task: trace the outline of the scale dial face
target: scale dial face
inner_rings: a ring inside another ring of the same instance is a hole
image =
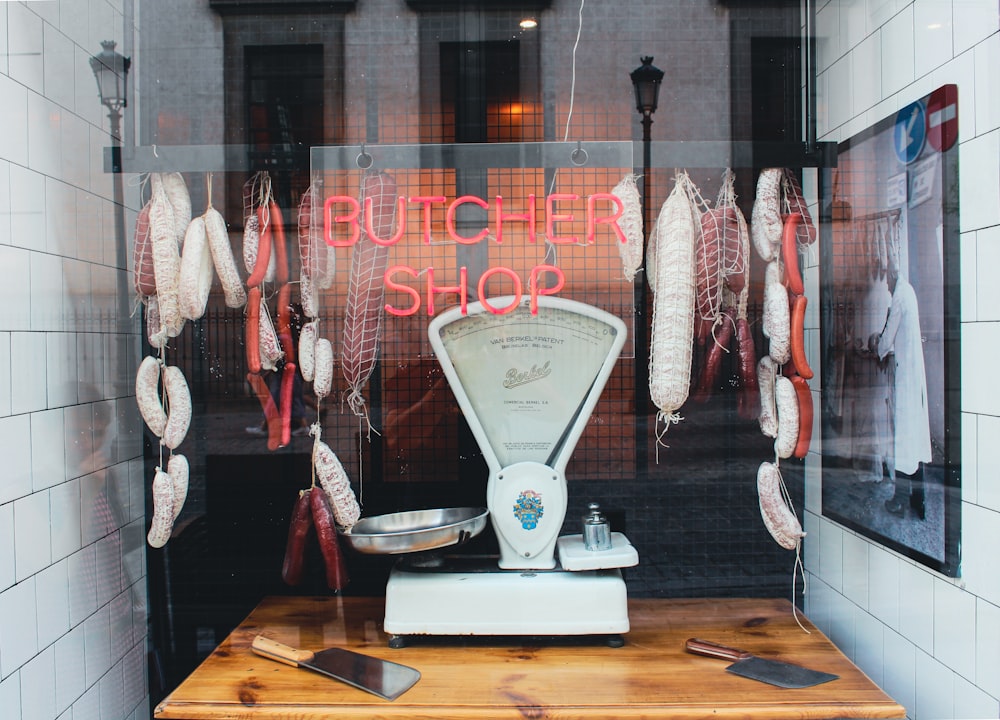
[[[468,315],[448,312],[432,321],[429,335],[431,342],[479,444],[494,470],[527,460],[563,470],[623,346],[627,329],[620,319],[593,306],[564,299],[539,297],[538,314],[532,316],[526,302],[507,314],[494,314],[471,304]],[[494,307],[504,307],[503,300],[494,300]]]

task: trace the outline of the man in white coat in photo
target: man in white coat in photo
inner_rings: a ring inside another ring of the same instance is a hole
[[[900,273],[899,248],[894,245],[890,247],[887,277],[891,300],[885,325],[881,333],[873,333],[869,340],[869,348],[884,363],[889,355],[894,364],[893,399],[895,474],[894,496],[885,502],[885,508],[893,514],[903,518],[907,503],[921,520],[925,518],[923,475],[923,464],[931,461],[932,455],[928,414],[928,401],[922,338],[916,294],[913,288]]]

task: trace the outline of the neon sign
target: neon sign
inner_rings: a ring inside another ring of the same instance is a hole
[[[358,241],[363,230],[370,240],[380,246],[392,246],[402,241],[407,223],[407,213],[412,209],[419,214],[422,241],[429,246],[432,241],[432,213],[444,209],[444,225],[448,238],[458,244],[471,246],[486,240],[503,243],[505,230],[515,223],[524,224],[528,243],[538,242],[537,196],[530,194],[527,199],[527,209],[520,213],[505,210],[502,196],[497,195],[493,204],[477,196],[463,195],[449,202],[444,196],[399,196],[396,201],[396,228],[390,236],[380,238],[373,230],[373,199],[365,198],[363,206],[354,196],[332,195],[324,203],[324,240],[331,247],[351,247]],[[436,285],[433,266],[420,271],[408,265],[393,265],[386,270],[384,280],[386,287],[402,293],[410,299],[408,307],[398,308],[387,303],[384,309],[392,315],[405,316],[416,314],[423,304],[429,317],[435,314],[435,297],[442,294],[457,294],[464,315],[468,300],[468,284],[467,267],[460,267],[458,285]],[[504,314],[516,308],[524,294],[524,283],[516,271],[504,266],[492,266],[482,274],[477,283],[478,298],[494,314]],[[613,193],[596,193],[585,198],[583,244],[595,244],[598,227],[605,226],[611,230],[619,242],[625,243],[627,238],[617,222],[623,213],[623,204]],[[555,193],[544,197],[544,238],[552,244],[581,244],[579,235],[559,235],[557,225],[578,222],[577,216],[556,205],[581,201],[579,194]],[[531,269],[527,282],[531,313],[537,314],[538,296],[557,294],[565,284],[565,275],[556,265],[540,264]],[[463,235],[455,223],[459,207],[470,203],[485,211],[492,222],[471,235]],[[509,306],[495,307],[490,304],[485,291],[489,279],[497,275],[507,277],[514,287],[514,301]],[[415,287],[399,281],[407,277],[417,279],[425,275],[425,291],[423,295]],[[601,214],[598,208],[610,202],[611,214]],[[550,288],[542,282],[554,275],[554,283]]]

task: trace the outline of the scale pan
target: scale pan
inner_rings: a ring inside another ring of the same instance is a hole
[[[488,511],[485,507],[471,508],[444,508],[401,512],[360,519],[348,532],[341,535],[351,548],[364,554],[401,554],[435,549],[463,543],[482,532],[487,524]]]

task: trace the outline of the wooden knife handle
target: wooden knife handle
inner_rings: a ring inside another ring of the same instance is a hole
[[[709,641],[695,638],[689,638],[685,644],[685,649],[689,652],[696,654],[723,659],[736,661],[752,657],[752,654],[746,651],[734,648]]]
[[[258,634],[252,642],[251,648],[254,653],[266,658],[292,666],[297,668],[301,662],[308,662],[314,658],[314,652],[293,648]]]

